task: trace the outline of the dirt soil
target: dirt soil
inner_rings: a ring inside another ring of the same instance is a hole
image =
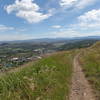
[[[76,56],[75,56],[73,64],[74,66],[72,80],[72,84],[70,93],[69,100],[96,100],[92,89],[89,83],[85,77],[85,76],[79,63],[79,59],[77,58],[79,58],[79,54]]]

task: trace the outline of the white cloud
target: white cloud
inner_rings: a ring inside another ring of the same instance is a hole
[[[59,37],[76,37],[91,36],[100,36],[100,9],[95,9],[90,11],[89,11],[78,17],[76,23],[71,25],[68,26],[70,27],[62,28],[64,27],[60,28],[63,29],[59,31],[59,30],[55,32],[52,33],[52,36]]]
[[[63,35],[67,36],[68,35],[73,36],[71,37],[76,36],[100,36],[100,9],[96,10],[95,9],[90,11],[89,11],[78,17],[77,20],[76,24],[69,25],[69,29],[71,29],[70,32],[67,28],[66,30],[61,32],[62,34],[60,35],[65,36]],[[60,32],[58,35],[59,37]],[[69,31],[69,34],[68,33]]]
[[[81,0],[77,2],[76,7],[80,9],[87,7],[86,6],[94,4],[97,0]]]
[[[94,4],[97,0],[60,0],[60,6],[63,7],[67,8],[70,7],[81,9],[82,9],[90,5]]]
[[[13,11],[16,15],[17,16],[26,20],[30,23],[36,23],[46,19],[50,17],[51,15],[52,17],[52,12],[51,11],[46,14],[44,14],[41,12],[40,11],[40,7],[35,3],[33,3],[33,0],[16,0],[14,4],[9,5],[6,7],[5,8],[8,14],[12,13]]]
[[[89,11],[82,15],[78,17],[79,23],[79,24],[81,27],[94,28],[100,28],[100,9],[96,10],[93,10]]]
[[[51,27],[57,29],[61,28],[61,26],[59,25],[55,25]]]
[[[0,31],[4,31],[13,30],[14,28],[13,27],[9,27],[4,25],[0,25]]]
[[[61,0],[60,3],[61,6],[63,7],[67,7],[71,6],[76,2],[78,1],[76,0]]]

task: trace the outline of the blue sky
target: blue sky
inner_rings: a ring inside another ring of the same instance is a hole
[[[93,36],[100,36],[100,0],[0,0],[0,40],[21,40],[39,38],[55,38],[62,37],[66,38],[71,37]]]

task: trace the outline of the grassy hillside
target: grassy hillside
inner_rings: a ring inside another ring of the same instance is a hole
[[[85,71],[86,76],[92,85],[93,87],[96,91],[98,98],[99,96],[98,100],[100,100],[100,42],[97,43],[91,47],[84,50],[83,54],[81,55],[81,59],[80,60],[83,67],[84,73]]]
[[[69,87],[72,71],[72,66],[73,52],[60,52],[62,53],[58,53],[51,56],[43,59],[24,68],[19,71],[6,74],[7,75],[2,75],[0,78],[0,100],[66,100],[66,96],[68,96],[69,91]]]

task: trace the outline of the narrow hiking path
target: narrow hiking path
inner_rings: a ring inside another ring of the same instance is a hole
[[[79,59],[77,58],[79,58],[79,54],[76,56],[75,57],[73,63],[74,68],[73,71],[72,81],[71,92],[69,98],[69,100],[96,100],[92,90],[91,87],[86,79],[81,67],[79,63]]]

